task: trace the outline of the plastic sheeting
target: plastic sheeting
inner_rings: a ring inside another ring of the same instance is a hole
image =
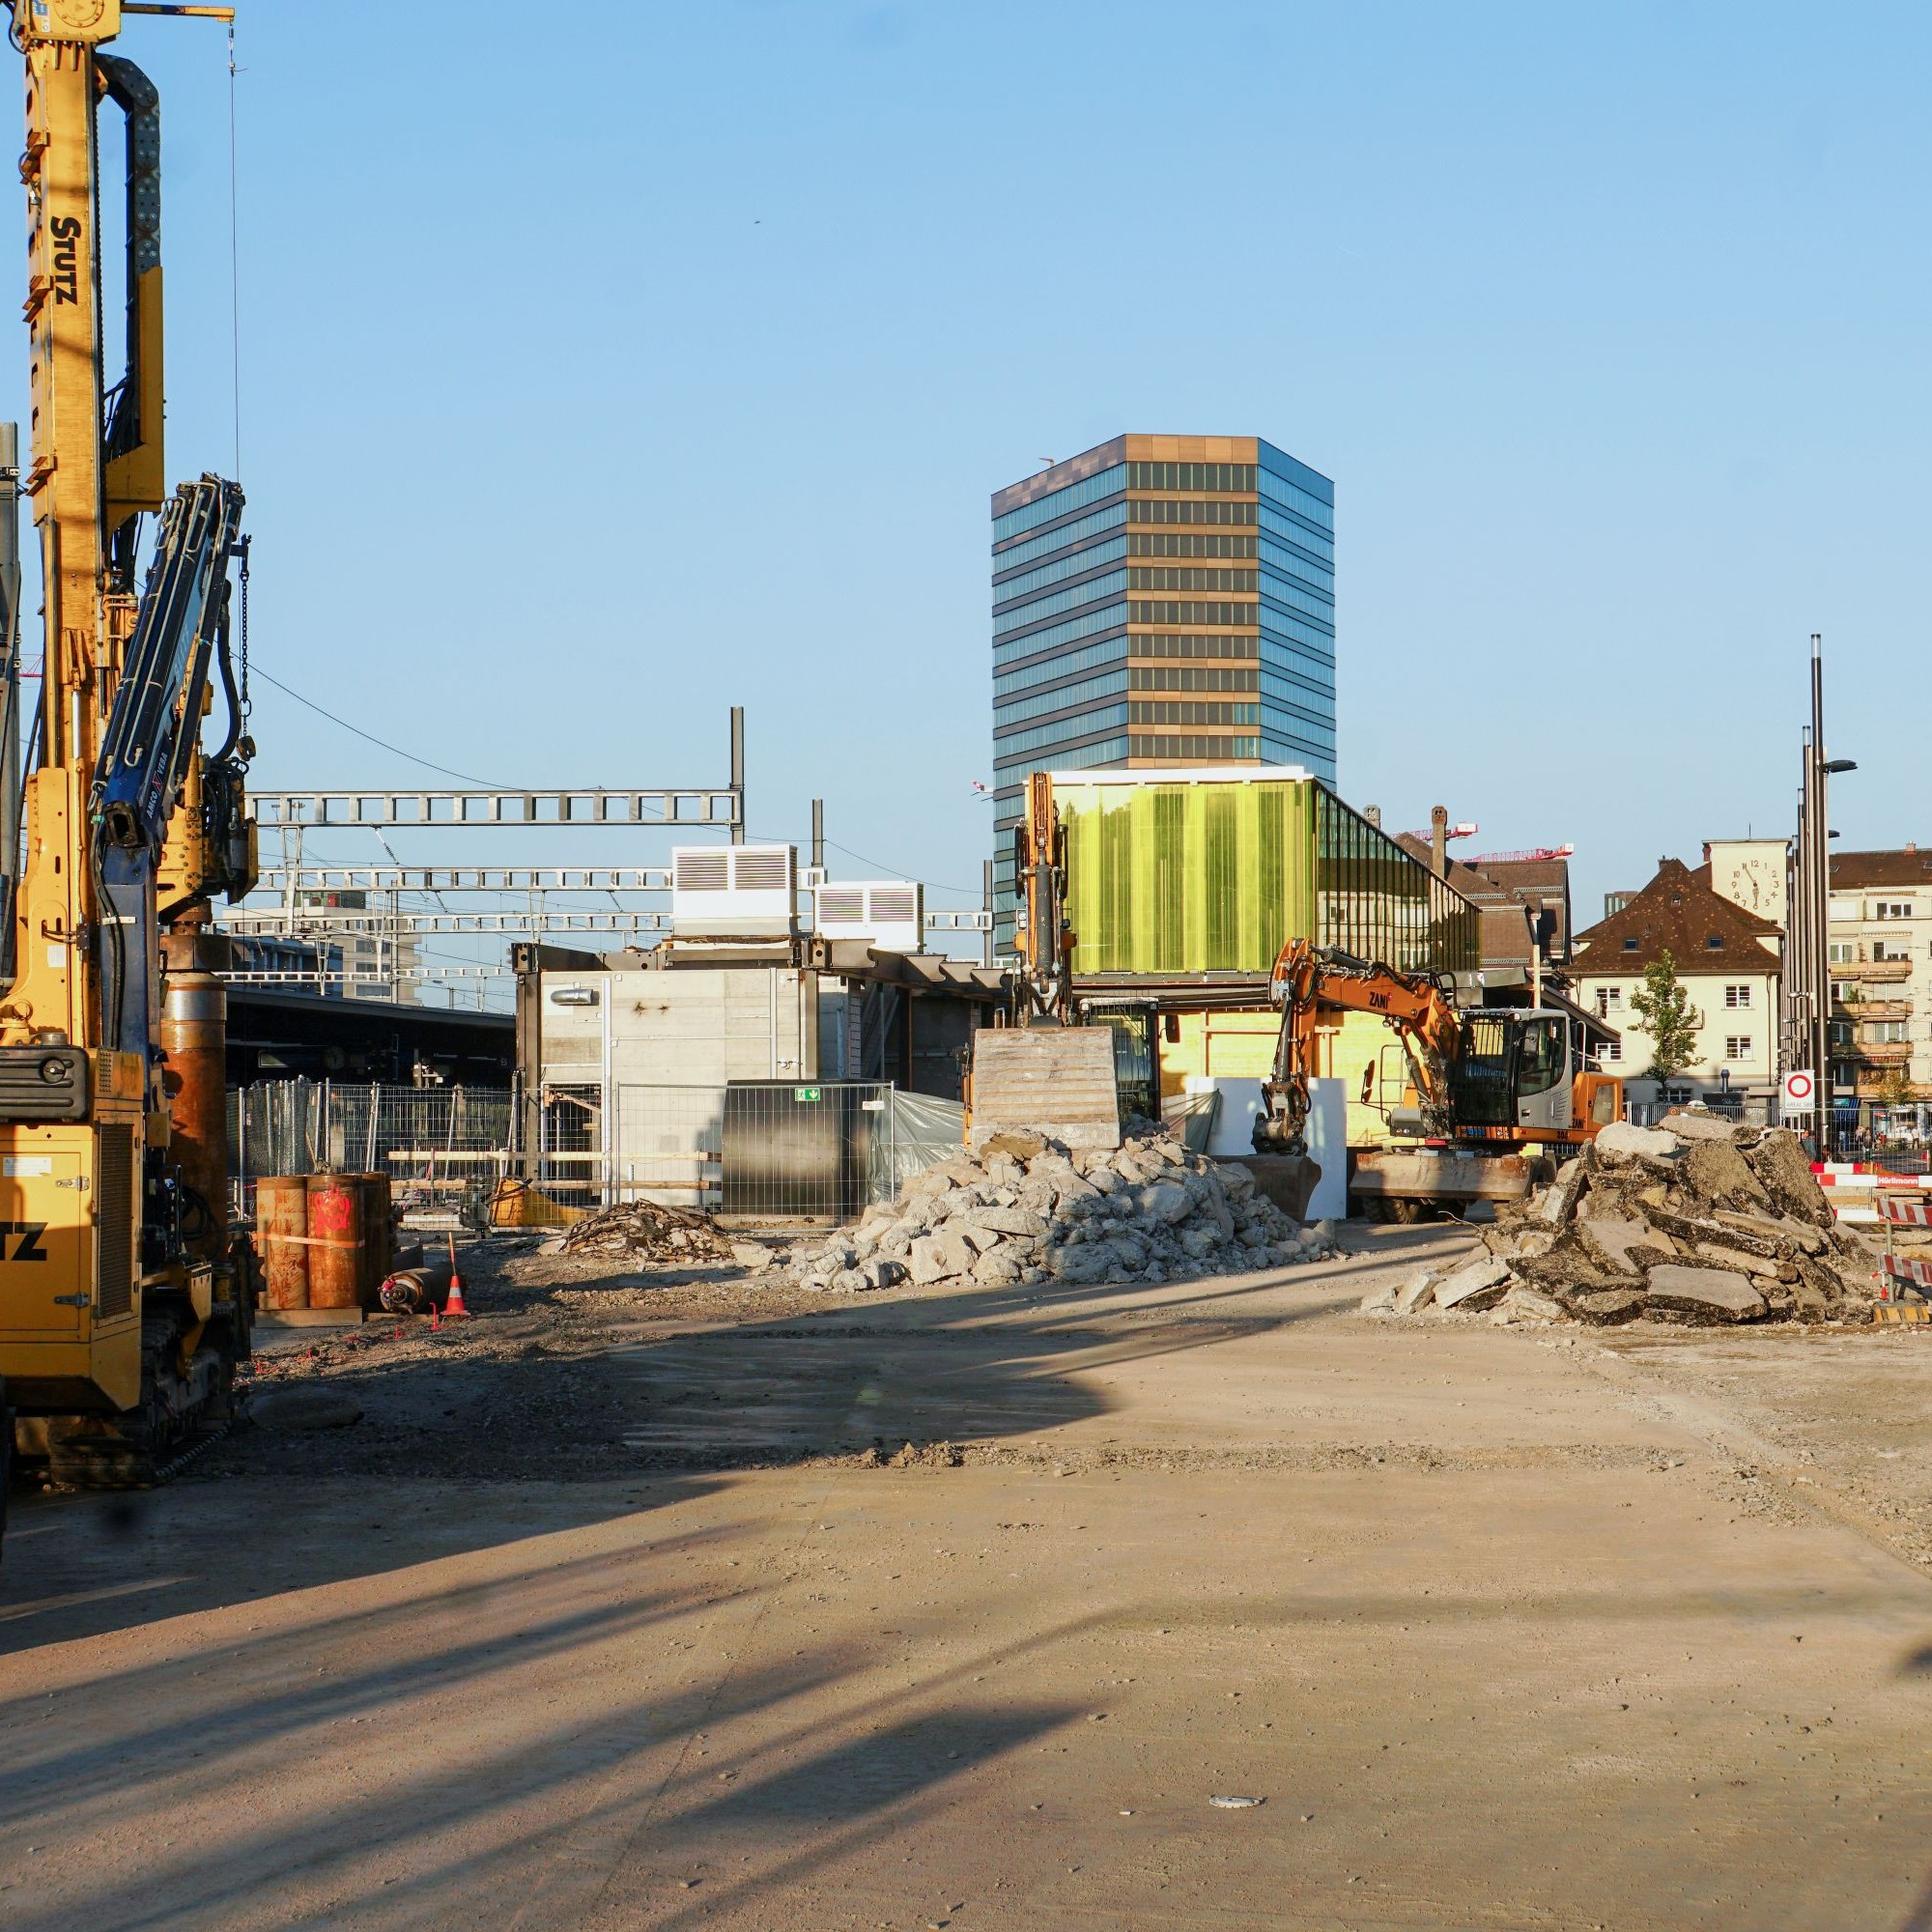
[[[914,1176],[963,1151],[965,1133],[965,1109],[961,1103],[894,1089],[891,1094],[891,1198]]]

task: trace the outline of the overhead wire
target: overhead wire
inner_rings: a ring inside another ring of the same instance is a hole
[[[257,661],[252,668],[253,673],[306,707],[360,738],[424,768],[471,783],[495,789],[510,789],[497,781],[463,772],[425,758],[368,731],[322,706],[264,669]]]

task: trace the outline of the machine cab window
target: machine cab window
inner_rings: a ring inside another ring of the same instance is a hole
[[[1556,1085],[1568,1068],[1563,1020],[1556,1017],[1538,1017],[1523,1021],[1520,1029],[1518,1066],[1518,1091],[1520,1095],[1528,1096],[1546,1092]]]

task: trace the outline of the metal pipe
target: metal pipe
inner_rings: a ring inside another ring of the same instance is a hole
[[[730,787],[734,798],[735,821],[731,829],[730,843],[744,844],[746,837],[744,707],[733,705],[729,712],[730,741]]]
[[[991,968],[995,962],[995,938],[992,924],[995,907],[995,862],[988,859],[982,862],[982,906],[987,922],[982,937],[982,967]]]
[[[185,1186],[205,1203],[213,1225],[189,1246],[206,1259],[218,1260],[227,1255],[229,1177],[225,1063],[227,996],[219,973],[229,962],[225,936],[192,925],[168,932],[161,943],[165,967],[158,1040],[165,1064],[165,1082],[169,1097],[169,1159]]]
[[[825,866],[824,806],[822,799],[812,799],[811,804],[811,864],[813,867],[822,869]]]

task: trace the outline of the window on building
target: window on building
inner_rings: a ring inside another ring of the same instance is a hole
[[[1621,986],[1599,986],[1596,992],[1596,1009],[1600,1017],[1607,1017],[1609,1013],[1622,1009]]]
[[[1849,1020],[1833,1020],[1828,1022],[1828,1043],[1833,1049],[1849,1049],[1852,1044],[1853,1026]]]
[[[1868,1044],[1894,1044],[1908,1042],[1910,1038],[1910,1023],[1907,1019],[1866,1022],[1863,1028],[1863,1041]]]
[[[1828,955],[1831,963],[1853,963],[1857,956],[1855,943],[1847,941],[1833,941],[1828,944]]]
[[[1859,989],[1855,981],[1833,980],[1831,984],[1831,997],[1833,1003],[1842,1004],[1859,997]]]
[[[1604,1064],[1620,1064],[1624,1058],[1622,1040],[1606,1041],[1600,1050],[1600,1058]]]
[[[1877,901],[1873,909],[1873,917],[1880,920],[1910,919],[1913,915],[1912,901]]]
[[[1723,950],[1725,942],[1721,936],[1717,934],[1708,934],[1705,943],[1707,950],[1716,951]]]
[[[1910,956],[1908,944],[1904,941],[1879,939],[1872,942],[1872,958],[1874,962],[1904,961]]]
[[[1634,937],[1626,937],[1623,942],[1623,950],[1628,952],[1634,952],[1639,950],[1639,940]]]
[[[1689,1106],[1694,1098],[1694,1091],[1690,1086],[1680,1084],[1666,1084],[1663,1089],[1663,1098],[1668,1105]]]
[[[1726,1036],[1724,1058],[1730,1062],[1744,1061],[1752,1057],[1752,1041],[1750,1036]]]
[[[1724,991],[1725,1008],[1735,1009],[1749,1009],[1752,1005],[1752,987],[1747,983],[1742,984],[1726,984]]]

